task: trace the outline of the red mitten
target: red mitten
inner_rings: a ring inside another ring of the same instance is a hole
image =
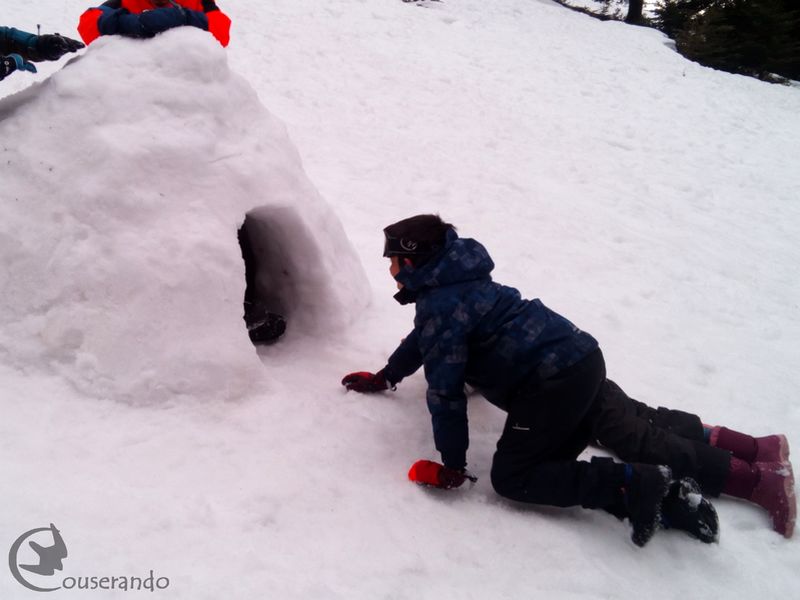
[[[377,392],[389,389],[389,385],[385,378],[382,370],[375,374],[368,372],[359,372],[348,374],[343,378],[342,383],[347,389],[363,393],[370,393]]]
[[[224,48],[229,44],[230,38],[231,19],[219,10],[216,10],[206,13],[208,24],[208,30],[220,43]]]
[[[471,475],[464,469],[457,470],[449,468],[433,461],[425,460],[419,460],[413,464],[409,471],[408,476],[410,480],[421,485],[427,485],[439,488],[446,489],[456,488],[462,485],[466,479],[474,482],[478,479]]]

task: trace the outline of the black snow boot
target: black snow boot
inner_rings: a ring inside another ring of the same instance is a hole
[[[651,539],[661,524],[662,504],[669,491],[672,478],[671,470],[665,466],[658,465],[632,464],[626,475],[626,482],[623,488],[624,502],[627,510],[627,514],[633,529],[631,539],[638,546],[642,547]]]
[[[269,312],[264,306],[259,303],[244,302],[245,313],[244,318],[246,323],[248,334],[253,344],[267,344],[272,343],[282,336],[286,329],[286,321],[283,316],[276,313]]]
[[[710,501],[703,497],[700,487],[696,481],[690,478],[685,478],[678,481],[673,481],[670,485],[669,490],[662,504],[661,525],[666,529],[675,529],[683,531],[705,543],[719,542],[719,523],[716,511]]]
[[[286,329],[286,321],[282,316],[274,313],[269,313],[264,320],[248,328],[248,334],[253,344],[267,344],[275,342],[282,336]]]

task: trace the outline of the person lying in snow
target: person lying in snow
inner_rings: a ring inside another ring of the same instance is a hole
[[[89,44],[102,35],[120,35],[137,38],[149,38],[173,28],[183,26],[193,26],[210,32],[224,47],[229,44],[231,20],[217,7],[215,0],[109,0],[98,6],[90,9],[83,13],[80,19],[78,30],[84,41]]]
[[[384,256],[391,260],[390,271],[400,290],[395,297],[400,304],[416,303],[414,327],[378,373],[358,372],[345,376],[341,383],[349,390],[368,393],[389,389],[424,366],[435,444],[444,464],[421,460],[413,465],[408,475],[413,481],[441,488],[456,488],[473,477],[467,470],[468,427],[465,383],[509,414],[492,463],[491,482],[497,493],[512,500],[545,505],[599,508],[631,521],[633,542],[642,547],[660,527],[682,530],[705,542],[718,541],[718,520],[713,505],[702,495],[715,496],[723,493],[748,500],[768,510],[774,530],[788,538],[793,534],[796,511],[793,476],[786,436],[774,435],[757,438],[722,427],[706,427],[696,415],[664,408],[654,409],[628,397],[617,384],[606,378],[604,358],[597,341],[538,300],[524,300],[516,289],[492,282],[493,262],[485,248],[473,239],[459,238],[454,227],[434,215],[418,215],[386,227]],[[576,457],[592,442],[618,454],[624,464],[603,456],[580,462]]]
[[[36,68],[33,62],[59,60],[64,54],[76,51],[84,46],[81,42],[56,34],[37,35],[12,28],[0,26],[0,81],[15,71],[25,71],[36,73]]]

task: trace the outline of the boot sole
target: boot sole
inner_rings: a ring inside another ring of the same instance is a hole
[[[797,508],[796,504],[795,485],[793,471],[791,464],[787,461],[786,463],[789,473],[784,482],[784,491],[786,496],[788,508],[788,515],[785,532],[783,534],[787,539],[792,537],[795,525]]]
[[[793,534],[797,512],[793,470],[790,462],[772,462],[768,463],[754,463],[756,468],[760,473],[760,480],[749,499],[756,504],[767,510],[771,520],[773,530],[787,538],[791,538]]]
[[[790,452],[789,447],[788,440],[785,435],[780,434],[779,437],[780,441],[779,444],[779,448],[780,462],[788,462]]]

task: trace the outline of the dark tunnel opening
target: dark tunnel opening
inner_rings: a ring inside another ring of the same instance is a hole
[[[286,318],[289,307],[280,294],[279,279],[281,275],[288,276],[288,272],[278,273],[273,272],[275,264],[269,260],[269,238],[264,237],[264,229],[252,215],[248,214],[238,232],[238,239],[245,267],[245,276],[246,284],[243,302],[244,318],[249,338],[254,345],[270,345],[276,343],[285,333],[287,326]]]

